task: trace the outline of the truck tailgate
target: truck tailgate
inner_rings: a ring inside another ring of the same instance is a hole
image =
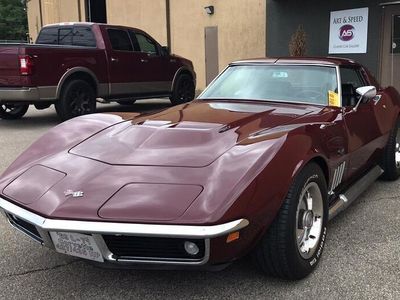
[[[18,58],[20,50],[20,45],[16,44],[11,44],[9,45],[0,45],[0,87],[14,87],[23,85],[19,67],[19,58]]]

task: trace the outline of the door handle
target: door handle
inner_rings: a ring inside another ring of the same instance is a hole
[[[341,156],[345,154],[345,149],[343,148],[341,148],[337,150],[337,154]]]
[[[147,63],[149,61],[145,59],[141,59],[142,64],[143,63]]]
[[[116,58],[111,57],[111,62],[117,62],[120,61]]]

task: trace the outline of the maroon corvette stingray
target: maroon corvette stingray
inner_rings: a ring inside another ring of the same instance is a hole
[[[59,252],[103,263],[132,267],[213,268],[218,269],[247,254],[251,254],[256,264],[268,274],[290,279],[304,278],[316,267],[325,245],[328,221],[342,211],[379,177],[390,180],[397,179],[400,173],[399,126],[400,98],[395,88],[381,88],[367,70],[358,64],[344,59],[281,58],[239,61],[231,64],[195,101],[152,114],[101,114],[78,117],[53,128],[23,153],[0,178],[0,209],[12,225],[38,242]]]

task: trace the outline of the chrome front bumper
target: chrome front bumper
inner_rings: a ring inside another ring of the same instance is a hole
[[[210,255],[210,239],[228,234],[239,230],[247,226],[249,223],[246,219],[242,219],[218,225],[204,226],[180,225],[140,224],[103,222],[62,220],[58,220],[45,218],[20,207],[0,197],[0,211],[8,220],[12,226],[36,241],[49,248],[55,249],[54,245],[49,233],[52,232],[73,232],[92,235],[106,262],[121,264],[147,264],[201,266],[208,262]],[[110,251],[104,240],[103,235],[115,235],[132,236],[153,237],[197,239],[204,239],[205,245],[205,254],[203,258],[198,260],[184,259],[173,259],[154,257],[136,258],[138,257],[119,258]],[[17,221],[22,219],[23,226]]]

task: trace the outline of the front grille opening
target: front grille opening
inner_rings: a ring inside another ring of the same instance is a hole
[[[38,231],[34,225],[14,215],[10,214],[7,213],[7,216],[11,225],[29,236],[35,240],[42,243],[43,241]]]
[[[122,236],[110,235],[103,235],[104,240],[110,251],[119,258],[157,259],[158,260],[191,260],[198,261],[204,258],[205,254],[205,241],[198,239],[167,238],[153,237]],[[185,242],[194,243],[198,248],[199,252],[195,255],[189,254],[185,249]]]

